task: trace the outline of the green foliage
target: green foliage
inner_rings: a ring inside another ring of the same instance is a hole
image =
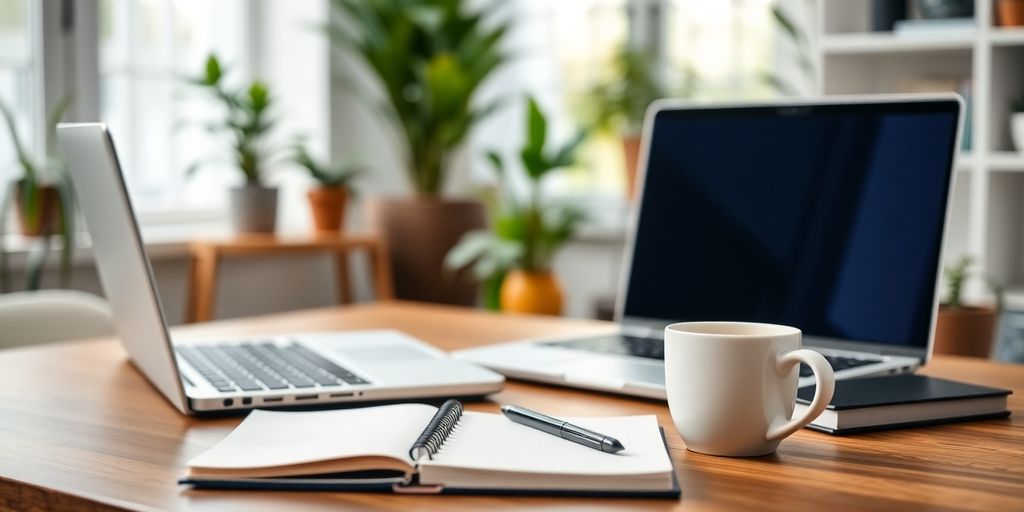
[[[807,36],[798,24],[782,6],[777,3],[771,9],[773,21],[780,32],[796,46],[796,64],[806,77],[813,79],[815,72],[815,66],[811,59],[811,47]],[[761,78],[780,93],[791,96],[800,95],[800,89],[788,80],[777,73],[764,73]]]
[[[297,141],[293,146],[292,161],[304,169],[323,187],[341,187],[353,192],[352,183],[364,170],[355,164],[344,163],[333,166],[316,160],[310,155],[303,141]]]
[[[474,125],[495,110],[500,104],[497,100],[481,106],[474,105],[473,101],[479,88],[506,59],[501,47],[509,25],[486,20],[484,14],[492,5],[473,11],[467,9],[468,0],[331,0],[333,9],[345,22],[334,22],[325,27],[333,42],[359,58],[383,88],[383,101],[376,100],[404,138],[409,178],[419,194],[437,196],[443,187],[447,160],[456,147],[460,145]]]
[[[587,107],[595,109],[589,116],[591,124],[594,128],[622,133],[638,131],[648,106],[655,100],[668,96],[668,92],[658,78],[656,60],[650,52],[633,49],[626,46],[617,52],[611,66],[611,79],[596,85],[586,95]]]
[[[216,55],[210,54],[200,75],[187,81],[191,84],[206,90],[224,106],[224,118],[219,122],[212,122],[205,125],[206,130],[214,134],[227,134],[230,138],[234,165],[242,172],[247,185],[261,186],[272,154],[265,139],[274,128],[275,120],[270,117],[269,112],[273,104],[273,99],[266,84],[258,80],[253,81],[246,87],[232,88],[224,84],[225,71]],[[189,166],[186,172],[191,175],[207,162],[199,161]]]
[[[22,176],[3,187],[0,196],[0,292],[11,291],[11,277],[8,252],[4,243],[9,212],[17,206],[21,208],[20,214],[27,228],[34,231],[42,228],[42,235],[30,250],[27,262],[25,290],[39,290],[50,251],[51,237],[56,236],[61,239],[60,280],[61,286],[69,286],[72,275],[72,261],[75,242],[74,196],[65,163],[57,156],[55,150],[56,128],[73,99],[71,95],[65,95],[57,101],[47,118],[46,132],[48,136],[47,157],[42,161],[36,161],[29,153],[19,136],[13,112],[5,102],[0,101],[0,107]],[[49,186],[56,189],[59,205],[57,209],[59,216],[55,221],[43,227],[43,193]]]
[[[1016,113],[1024,113],[1024,95],[1011,102],[1011,112]]]
[[[560,148],[547,149],[547,121],[535,100],[529,97],[527,109],[527,127],[526,142],[518,154],[529,185],[529,193],[527,199],[519,200],[512,192],[511,178],[501,156],[493,151],[487,154],[499,178],[502,193],[493,213],[491,230],[470,232],[446,256],[446,266],[455,269],[470,268],[475,279],[484,283],[485,306],[497,309],[497,291],[505,274],[515,268],[531,271],[547,271],[556,252],[575,232],[584,217],[583,212],[570,206],[546,203],[541,193],[541,182],[553,172],[575,164],[575,153],[586,136],[582,131]]]
[[[970,270],[974,263],[973,259],[969,256],[963,256],[951,265],[946,266],[943,270],[944,275],[946,279],[947,293],[941,304],[943,307],[952,308],[959,308],[964,307],[963,296],[964,285],[971,274]],[[995,296],[998,310],[1002,308],[1002,288],[1000,284],[990,276],[986,275],[984,277],[987,285]]]

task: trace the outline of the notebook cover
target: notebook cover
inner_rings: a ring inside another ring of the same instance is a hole
[[[996,413],[944,418],[920,421],[856,427],[841,429],[833,429],[813,424],[808,424],[805,428],[834,435],[846,435],[880,431],[885,430],[916,427],[978,420],[1004,418],[1010,415],[1010,411],[1004,411]]]
[[[608,497],[654,498],[667,498],[676,499],[680,497],[681,492],[674,462],[667,444],[664,428],[659,427],[663,442],[672,466],[672,489],[661,491],[583,490],[575,489],[480,489],[444,488],[439,492],[408,493],[416,495],[496,495],[543,496]],[[189,485],[196,489],[270,490],[302,491],[365,492],[394,492],[393,483],[373,483],[369,484],[357,483],[346,484],[326,483],[311,483],[269,482],[253,479],[244,481],[226,480],[194,480],[186,478],[179,480],[178,484]]]
[[[958,400],[1009,395],[1012,391],[911,374],[902,375],[840,380],[836,381],[834,396],[827,409],[838,410],[950,400]],[[815,392],[815,385],[798,389],[797,402],[808,405]]]

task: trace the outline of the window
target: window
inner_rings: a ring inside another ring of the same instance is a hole
[[[41,103],[35,61],[36,49],[30,29],[38,15],[37,2],[30,0],[0,0],[0,98],[14,113],[22,142],[28,146],[28,150],[40,154],[44,151],[41,134],[44,129],[42,122],[44,115],[36,111]],[[6,126],[0,125],[0,183],[6,184],[9,180],[18,177],[15,153]]]
[[[184,78],[198,75],[208,54],[214,50],[236,78],[244,78],[248,73],[247,11],[249,3],[243,0],[226,1],[188,0],[102,0],[100,7],[100,97],[101,118],[110,126],[131,193],[139,211],[210,207],[223,204],[223,189],[233,182],[234,174],[215,164],[186,180],[185,171],[190,164],[217,152],[219,145],[212,144],[207,135],[188,121],[201,118],[201,113],[211,107],[210,100],[184,83]]]
[[[651,50],[666,88],[676,96],[689,96],[702,101],[772,96],[776,93],[763,77],[771,70],[775,57],[772,0],[733,0],[729,2],[698,0],[520,0],[505,8],[514,20],[509,45],[514,58],[489,85],[488,94],[503,94],[511,98],[510,107],[487,120],[473,138],[474,150],[498,149],[506,155],[513,155],[522,138],[522,106],[518,99],[527,92],[537,97],[551,118],[553,139],[567,140],[583,121],[578,108],[588,91],[604,77],[617,51],[627,45]],[[621,141],[615,135],[597,134],[582,148],[580,168],[550,180],[550,193],[596,205],[594,210],[606,209],[609,217],[619,216],[625,188],[625,157]],[[481,157],[473,163],[474,169],[488,169],[488,163]]]

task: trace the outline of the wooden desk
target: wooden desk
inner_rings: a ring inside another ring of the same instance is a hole
[[[315,509],[489,510],[531,507],[566,510],[632,508],[696,510],[719,509],[829,510],[962,509],[992,511],[1024,510],[1024,367],[953,357],[936,358],[924,373],[1013,389],[1011,418],[837,438],[805,429],[785,441],[774,456],[748,459],[719,458],[685,451],[663,403],[513,382],[489,401],[470,404],[471,409],[496,412],[500,403],[513,403],[568,415],[656,414],[667,435],[684,493],[680,501],[604,499],[401,496],[363,493],[311,493],[196,491],[174,484],[184,474],[186,461],[224,437],[241,419],[193,419],[178,414],[126,361],[115,341],[108,339],[0,352],[0,509],[64,508],[81,510],[123,507],[132,509],[275,510]],[[448,350],[527,336],[608,329],[608,324],[540,318],[508,317],[451,308],[400,303],[382,303],[346,308],[335,308],[181,328],[178,333],[262,333],[283,331],[397,327]]]
[[[321,252],[334,253],[339,304],[352,303],[352,284],[349,276],[348,259],[350,252],[365,251],[369,256],[374,276],[376,300],[388,300],[393,298],[393,286],[389,260],[384,242],[379,236],[321,233],[298,237],[288,237],[259,234],[249,234],[223,239],[196,240],[189,244],[191,272],[186,321],[190,323],[213,321],[220,261],[228,257],[248,257],[275,256]]]

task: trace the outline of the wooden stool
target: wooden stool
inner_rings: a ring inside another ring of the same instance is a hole
[[[386,247],[380,237],[372,235],[317,234],[304,237],[280,237],[275,235],[249,234],[227,239],[193,241],[189,244],[191,279],[187,310],[187,322],[192,323],[213,320],[219,264],[222,259],[229,256],[240,257],[273,256],[327,251],[335,254],[335,264],[338,277],[338,296],[340,304],[347,304],[353,300],[348,268],[348,256],[350,252],[364,250],[369,255],[374,274],[376,300],[388,300],[393,298],[393,287]]]

